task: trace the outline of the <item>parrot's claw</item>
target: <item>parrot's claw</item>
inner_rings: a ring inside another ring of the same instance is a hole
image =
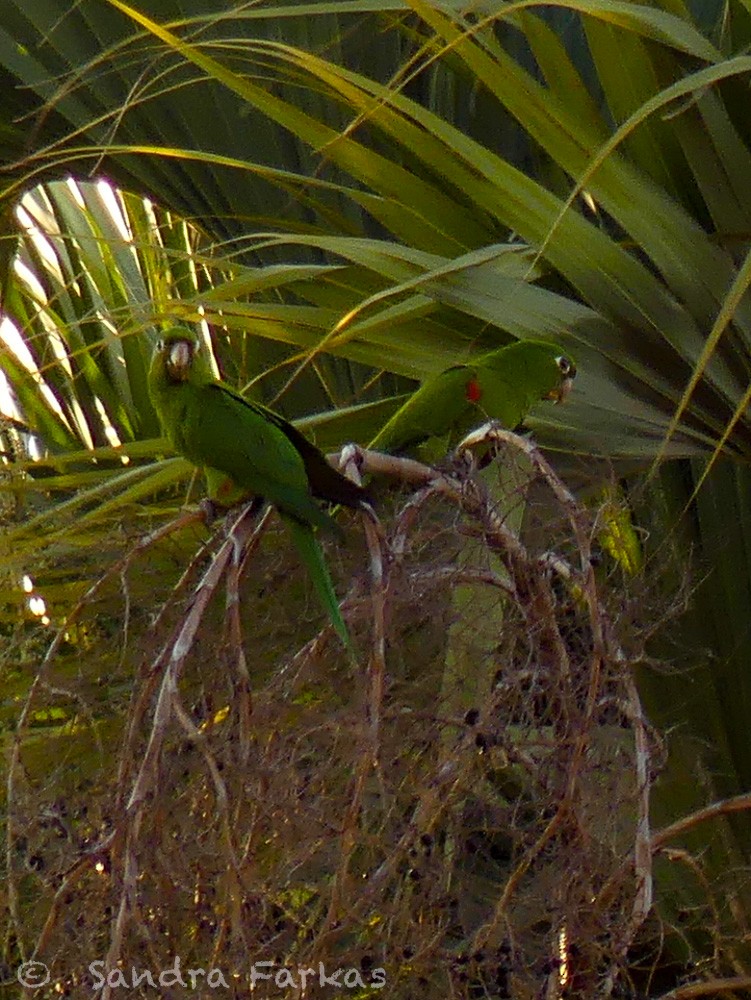
[[[215,502],[207,497],[200,501],[199,508],[203,516],[204,522],[208,528],[212,525],[219,515],[219,508]]]
[[[362,473],[363,463],[363,449],[357,443],[348,443],[342,447],[338,457],[339,465],[342,470],[346,471],[348,466],[352,467],[357,471],[358,479],[353,480],[360,486],[359,477]]]
[[[476,457],[472,450],[468,448],[459,448],[454,452],[452,465],[453,471],[457,472],[464,477],[470,476],[476,468],[477,464]]]
[[[360,511],[366,515],[373,523],[380,524],[378,516],[372,504],[366,501],[362,501],[360,508]]]

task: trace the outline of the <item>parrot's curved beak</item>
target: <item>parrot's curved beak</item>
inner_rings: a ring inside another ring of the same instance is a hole
[[[181,340],[175,342],[170,345],[167,353],[166,364],[167,373],[173,381],[186,381],[189,375],[193,356],[193,346],[188,340]]]
[[[571,391],[574,383],[573,377],[568,377],[561,380],[561,382],[553,389],[549,393],[547,398],[553,401],[557,404],[564,402]]]

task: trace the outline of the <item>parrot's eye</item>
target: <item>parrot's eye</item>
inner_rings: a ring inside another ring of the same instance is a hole
[[[573,362],[565,356],[558,356],[556,359],[556,363],[562,376],[569,378],[574,378],[576,374],[576,368]]]
[[[156,349],[159,353],[163,351],[165,347],[165,343],[164,339],[159,339],[156,344]]]

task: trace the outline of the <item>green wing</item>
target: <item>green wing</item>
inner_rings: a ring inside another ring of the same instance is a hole
[[[283,427],[266,416],[272,411],[257,409],[217,383],[186,387],[193,396],[186,415],[185,430],[186,445],[184,453],[193,463],[221,472],[249,493],[260,496],[278,508],[290,530],[297,550],[309,573],[316,592],[336,631],[346,646],[351,647],[349,634],[341,615],[333,585],[322,551],[311,526],[334,530],[334,522],[318,508],[310,494],[304,461]]]
[[[368,500],[367,492],[331,466],[319,449],[294,426],[278,414],[259,403],[246,399],[223,382],[211,382],[210,387],[229,396],[240,409],[238,415],[244,408],[251,412],[245,419],[254,420],[260,418],[281,433],[301,457],[310,491],[314,496],[327,501],[355,508],[359,508],[363,502]]]
[[[474,377],[473,369],[463,365],[450,368],[424,383],[390,419],[371,442],[369,448],[385,451],[398,451],[432,437],[439,437],[451,431],[473,408],[467,397],[467,387]]]
[[[316,505],[310,492],[303,459],[285,432],[273,421],[218,383],[194,384],[187,383],[181,388],[185,395],[184,416],[174,443],[179,451],[193,463],[205,469],[215,469],[228,477],[247,494],[260,496],[284,512],[302,522],[331,529],[331,521]]]

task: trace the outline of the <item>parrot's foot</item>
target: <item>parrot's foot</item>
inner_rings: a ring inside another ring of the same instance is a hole
[[[375,516],[371,497],[363,486],[362,481],[363,475],[367,470],[367,450],[355,443],[349,443],[342,448],[338,456],[337,466],[346,478],[362,489],[358,509]],[[348,503],[347,506],[355,507],[355,504]]]
[[[471,450],[478,468],[483,469],[502,453],[505,447],[512,443],[523,451],[529,452],[530,447],[534,448],[534,442],[531,430],[522,424],[517,425],[515,431],[510,431],[499,420],[491,420],[469,433],[459,444],[456,449],[455,455],[459,455],[463,451]]]
[[[207,497],[201,500],[199,504],[199,509],[203,517],[205,525],[209,527],[211,526],[220,514],[221,508],[211,499]]]
[[[358,485],[361,485],[361,480],[364,462],[363,449],[357,443],[350,443],[343,446],[338,455],[338,466],[345,474],[349,474],[349,478]]]
[[[367,516],[370,521],[375,524],[380,524],[380,521],[373,505],[369,502],[363,501],[359,509],[361,513]]]
[[[228,506],[217,501],[209,497],[204,497],[199,504],[199,509],[203,517],[205,525],[209,528],[217,519],[222,517],[230,511],[238,511],[244,508],[248,510],[251,516],[256,516],[265,504],[265,502],[262,498],[254,497],[249,501],[245,500]]]
[[[447,471],[458,475],[462,478],[468,478],[478,467],[477,457],[470,448],[459,448],[453,453],[452,460]]]

